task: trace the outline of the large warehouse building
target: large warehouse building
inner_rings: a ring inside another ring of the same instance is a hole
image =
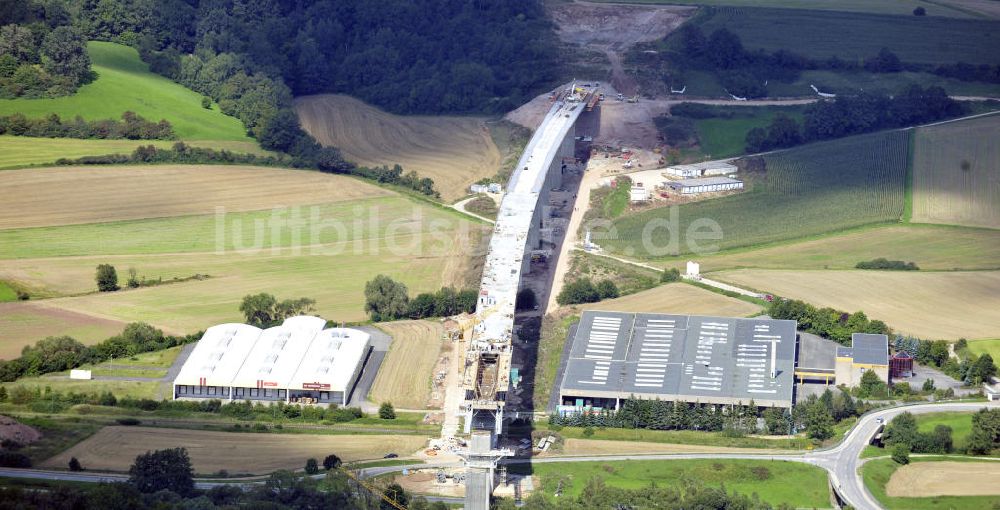
[[[560,388],[560,412],[570,412],[584,408],[618,408],[621,400],[633,398],[694,402],[710,404],[748,404],[752,399],[758,406],[789,408],[793,405],[794,369],[796,354],[796,322],[788,320],[755,319],[597,311],[584,311],[574,336]]]
[[[345,328],[325,328],[326,321],[319,317],[299,316],[286,319],[281,325],[264,330],[243,324],[224,324],[209,328],[197,344],[174,381],[174,398],[213,398],[233,400],[276,401],[346,405],[371,351],[370,335],[360,330]]]

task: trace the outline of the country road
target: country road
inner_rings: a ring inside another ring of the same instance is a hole
[[[887,422],[900,413],[907,412],[918,414],[948,411],[976,411],[983,408],[1000,409],[1000,402],[966,402],[904,405],[870,412],[860,419],[841,442],[831,448],[798,454],[771,454],[762,450],[757,453],[648,454],[550,457],[537,459],[512,459],[507,463],[548,463],[644,460],[713,459],[747,459],[778,460],[807,463],[824,469],[829,473],[831,484],[844,502],[860,510],[873,510],[881,508],[864,485],[859,470],[864,461],[860,455],[880,426],[879,419]],[[127,481],[128,476],[123,474],[0,468],[0,477],[38,479],[94,483]],[[460,463],[439,463],[418,464],[362,468],[359,473],[365,478],[412,469],[460,467]],[[221,485],[250,485],[263,482],[261,479],[249,479],[245,482],[233,481],[225,482],[202,480],[196,482],[197,488],[206,489]],[[431,501],[459,502],[459,499],[431,497]]]

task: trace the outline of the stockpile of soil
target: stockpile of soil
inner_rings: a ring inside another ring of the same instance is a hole
[[[26,445],[35,442],[41,438],[42,434],[30,426],[25,425],[10,417],[0,415],[0,441],[12,441],[22,445]]]

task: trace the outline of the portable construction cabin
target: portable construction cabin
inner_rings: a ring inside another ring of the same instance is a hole
[[[636,203],[637,202],[644,202],[649,200],[650,196],[649,191],[645,188],[641,186],[632,186],[630,189],[630,202]]]
[[[324,319],[317,317],[300,316],[286,319],[283,324],[263,331],[253,350],[249,352],[243,365],[233,380],[233,399],[238,400],[273,401],[288,401],[287,387],[291,377],[297,369],[317,333],[322,330],[326,323]]]
[[[744,183],[739,180],[726,177],[708,177],[704,178],[686,179],[678,181],[667,181],[666,185],[682,194],[690,194],[736,190],[743,189]]]
[[[197,344],[174,381],[173,398],[213,398],[226,399],[231,398],[231,383],[249,353],[256,343],[261,332],[259,328],[243,324],[223,324],[209,328]]]
[[[693,178],[733,174],[738,172],[738,167],[729,163],[715,161],[717,162],[706,162],[682,165],[676,165],[668,167],[666,171],[668,175],[684,178]]]
[[[347,405],[351,391],[358,379],[365,361],[371,350],[370,335],[360,330],[343,328],[332,328],[321,331],[316,335],[298,368],[287,385],[290,402],[296,402],[304,398],[311,402]]]

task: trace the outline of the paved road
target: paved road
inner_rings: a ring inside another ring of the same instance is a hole
[[[864,461],[858,457],[880,427],[879,419],[886,421],[903,412],[918,414],[947,411],[976,411],[984,407],[1000,408],[1000,402],[994,402],[918,404],[902,406],[875,411],[864,415],[852,429],[842,442],[832,448],[799,454],[771,454],[764,452],[759,453],[613,455],[569,457],[556,457],[537,459],[512,459],[511,463],[541,463],[642,460],[705,459],[746,459],[779,460],[807,463],[825,469],[829,474],[832,486],[845,502],[860,510],[877,509],[881,508],[864,486],[859,470]],[[104,473],[53,471],[26,469],[0,468],[0,477],[24,478],[84,482],[115,482],[127,480],[127,475]],[[411,469],[461,467],[460,463],[441,463],[375,467],[360,470],[361,477],[369,477]],[[219,485],[233,485],[232,482],[214,482],[202,481],[195,484],[199,488],[206,489]],[[451,502],[452,498],[433,498],[442,501]],[[260,482],[248,481],[244,486]]]

